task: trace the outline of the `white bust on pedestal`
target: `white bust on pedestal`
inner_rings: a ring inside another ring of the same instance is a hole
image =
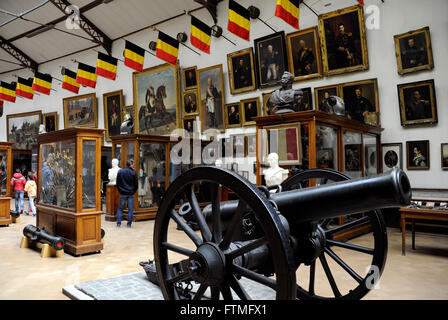
[[[112,168],[109,169],[109,173],[108,175],[109,181],[108,185],[116,185],[116,181],[118,172],[120,169],[119,165],[118,167],[119,161],[119,160],[114,158],[112,161]]]
[[[274,153],[270,153],[272,154],[269,154],[267,160],[270,168],[266,169],[264,172],[265,179],[267,187],[268,186],[279,185],[288,178],[289,170],[279,167],[278,160],[278,154]]]

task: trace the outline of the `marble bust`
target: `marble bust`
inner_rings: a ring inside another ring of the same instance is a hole
[[[278,154],[274,153],[270,153],[272,154],[269,154],[267,159],[269,167],[269,168],[264,171],[265,180],[268,187],[270,186],[279,185],[288,178],[289,170],[279,167],[278,158]]]
[[[294,75],[287,71],[282,75],[281,82],[282,88],[275,90],[272,94],[269,100],[269,104],[276,106],[277,111],[275,111],[275,114],[278,114],[294,112],[294,105],[302,99],[303,99],[303,90],[298,90],[292,89],[292,85],[294,81]]]
[[[116,181],[118,172],[120,169],[119,165],[118,167],[119,161],[119,160],[115,158],[112,161],[112,168],[109,169],[109,173],[108,176],[109,180],[109,184],[107,185],[116,185]]]

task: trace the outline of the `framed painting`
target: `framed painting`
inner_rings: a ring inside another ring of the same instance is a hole
[[[300,81],[322,77],[323,75],[321,53],[319,41],[318,26],[305,29],[286,35],[287,52],[290,72],[294,75],[296,81]]]
[[[370,79],[368,80],[358,81],[340,84],[340,89],[341,97],[345,103],[346,114],[348,118],[356,120],[372,125],[379,126],[379,109],[378,86],[377,79]]]
[[[430,170],[430,144],[429,140],[423,140],[419,141],[406,141],[407,163],[407,170]]]
[[[311,87],[307,87],[309,88],[300,88],[299,91],[300,89],[303,93],[303,98],[300,100],[299,101],[295,107],[295,110],[300,111],[304,111],[313,110],[313,106],[312,91]]]
[[[178,127],[181,107],[180,96],[179,65],[174,66],[168,63],[149,68],[142,71],[133,73],[133,84],[134,104],[138,113],[138,132],[141,134],[168,135]]]
[[[123,120],[122,116],[123,100],[123,93],[122,89],[117,91],[111,92],[103,94],[104,118],[105,128],[105,137],[106,141],[111,142],[111,137],[114,136],[120,135],[120,130],[121,124]]]
[[[335,169],[334,150],[333,148],[322,148],[317,151],[317,167],[320,168],[324,168]]]
[[[255,54],[255,65],[258,84],[260,88],[265,88],[279,85],[279,81],[285,71],[289,71],[287,60],[286,45],[285,35],[284,30],[264,37],[259,38],[254,40]]]
[[[256,123],[253,118],[260,116],[261,114],[260,104],[259,97],[254,98],[246,99],[240,101],[240,109],[242,113],[242,121],[243,125],[247,126],[248,125],[253,125]]]
[[[230,138],[231,149],[233,153],[233,156],[237,158],[242,158],[246,156],[246,149],[245,138],[245,134],[239,134],[235,135],[231,135]]]
[[[51,132],[57,131],[59,130],[58,125],[58,113],[56,112],[52,112],[54,113],[47,113],[42,115],[43,119],[43,123],[45,128],[46,133]]]
[[[402,143],[386,143],[381,145],[382,149],[382,161],[383,173],[385,173],[389,172],[395,167],[400,168],[398,169],[403,169]]]
[[[184,91],[185,90],[186,91],[197,88],[197,75],[196,71],[198,67],[195,66],[191,67],[182,69]]]
[[[437,107],[434,80],[425,80],[427,81],[422,81],[398,85],[399,107],[400,109],[401,125],[405,127],[409,126],[430,125],[438,123]]]
[[[266,116],[270,115],[275,113],[276,109],[276,107],[270,102],[270,98],[273,92],[269,92],[265,93],[262,93],[263,112],[263,115]]]
[[[201,127],[202,133],[208,129],[224,130],[224,114],[225,96],[223,84],[223,73],[222,64],[213,66],[197,70],[198,85],[201,123]]]
[[[357,5],[324,14],[318,16],[323,65],[323,69],[324,75],[328,76],[362,70],[368,70],[369,68],[366,35],[363,8],[361,5]]]
[[[442,143],[441,146],[441,166],[443,170],[448,170],[448,143]]]
[[[332,113],[326,102],[331,96],[340,96],[340,89],[339,85],[329,85],[331,86],[327,86],[314,88],[314,93],[316,108],[316,110],[328,113]]]
[[[361,159],[362,155],[361,144],[345,144],[344,147],[345,156],[344,159],[345,162],[344,167],[345,171],[349,171],[360,172],[362,171],[362,163]]]
[[[236,103],[226,104],[224,108],[225,114],[225,127],[228,128],[240,127],[242,124],[242,118],[240,106],[240,102]]]
[[[82,95],[63,99],[64,117],[64,128],[79,127],[87,127],[98,128],[98,122],[97,100],[95,92],[90,94]]]
[[[7,115],[6,123],[7,127],[7,134],[8,142],[14,143],[12,146],[13,149],[26,150],[31,150],[31,145],[37,143],[37,137],[42,118],[42,111],[34,111],[36,112],[31,112]]]
[[[416,72],[423,70],[430,70],[434,68],[434,64],[432,52],[431,40],[429,27],[425,27],[420,29],[411,31],[394,36],[396,55],[397,60],[398,72],[401,75],[409,73]]]
[[[199,111],[198,104],[198,94],[197,90],[193,90],[185,92],[182,95],[183,112],[183,116],[185,117],[195,115],[197,115]]]
[[[246,136],[247,156],[250,157],[256,157],[256,147],[257,145],[256,134],[250,134]]]
[[[191,116],[193,117],[184,117],[182,121],[183,129],[187,131],[190,135],[197,132],[197,129],[195,128],[196,124],[196,120],[197,120],[196,116]]]
[[[256,81],[254,65],[253,50],[252,48],[248,48],[227,55],[228,70],[229,78],[230,90],[232,94],[236,94],[256,90]]]

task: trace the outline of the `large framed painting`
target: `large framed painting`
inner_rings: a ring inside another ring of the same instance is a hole
[[[134,105],[136,106],[138,114],[137,129],[140,134],[168,135],[178,127],[181,107],[180,94],[179,65],[174,66],[168,63],[146,69],[141,72],[133,72],[133,83]]]
[[[221,64],[197,70],[197,74],[199,90],[200,115],[201,119],[201,128],[202,132],[212,128],[220,130],[224,130],[224,114],[225,96],[223,84],[223,71]]]
[[[407,32],[403,34],[395,35],[394,37],[398,71],[399,75],[425,70],[430,70],[434,68],[434,64],[432,52],[431,40],[429,27],[419,29]]]
[[[103,94],[104,118],[105,128],[105,137],[106,141],[111,142],[111,137],[114,136],[120,135],[120,129],[122,121],[123,95],[123,91],[121,90],[110,92],[110,93]]]
[[[386,143],[381,145],[382,146],[383,168],[383,173],[385,173],[389,172],[395,167],[400,168],[398,169],[403,169],[403,160],[402,147],[402,143]]]
[[[308,28],[297,32],[291,33],[286,36],[287,52],[290,72],[294,75],[296,81],[301,81],[315,78],[322,77],[323,73],[322,64],[321,53],[319,41],[318,26]]]
[[[405,127],[409,126],[430,125],[438,123],[437,107],[435,89],[434,80],[427,80],[423,81],[397,85],[398,90],[400,114],[401,118],[401,125]]]
[[[58,125],[58,114],[57,112],[53,112],[51,113],[47,113],[42,115],[43,119],[44,129],[45,127],[45,132],[50,133],[48,132],[53,132],[59,130]]]
[[[42,119],[42,115],[41,111],[31,112],[7,115],[7,134],[8,142],[14,143],[12,147],[14,149],[27,150],[31,150],[31,145],[37,143],[37,136],[39,133],[39,129]]]
[[[316,110],[328,113],[332,113],[326,102],[332,96],[340,96],[340,89],[339,85],[328,85],[330,86],[326,86],[314,88],[314,94],[315,98]]]
[[[430,144],[429,140],[423,140],[419,141],[406,141],[407,163],[407,170],[430,170]]]
[[[97,98],[95,93],[90,94],[82,95],[63,99],[64,117],[64,128],[79,127],[87,127],[98,128]]]
[[[242,50],[228,54],[227,58],[229,78],[230,90],[232,94],[236,94],[256,90],[256,82],[254,65],[253,50],[252,48]]]
[[[286,45],[285,33],[282,31],[260,38],[254,40],[255,54],[255,65],[258,83],[260,88],[265,88],[279,85],[279,81],[285,71],[289,71],[287,60]]]
[[[368,70],[369,66],[363,6],[358,5],[323,14],[318,16],[324,75],[328,76],[338,74],[362,70]]]
[[[379,108],[378,87],[377,78],[346,83],[340,84],[340,89],[341,97],[344,101],[345,105],[346,114],[348,118],[360,121],[372,125],[379,126]]]

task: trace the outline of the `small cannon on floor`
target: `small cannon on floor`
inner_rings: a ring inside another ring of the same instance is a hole
[[[44,226],[42,229],[40,229],[32,225],[27,225],[23,230],[23,235],[31,241],[33,242],[37,242],[50,245],[52,248],[58,251],[64,249],[65,244],[65,240],[63,238],[54,236],[47,233]]]
[[[326,169],[314,169],[301,172],[288,179],[272,194],[267,188],[255,186],[245,179],[229,170],[216,167],[197,167],[184,173],[171,183],[159,207],[154,226],[154,250],[157,279],[165,299],[205,299],[252,299],[254,284],[262,287],[254,291],[266,293],[261,299],[268,299],[269,292],[274,299],[361,299],[375,286],[384,268],[387,254],[387,233],[385,222],[379,209],[409,205],[411,198],[411,188],[409,180],[403,171],[396,169],[387,174],[351,180],[345,174]],[[196,193],[198,183],[210,191],[209,204],[199,203]],[[220,201],[224,190],[238,199],[230,201]],[[346,232],[355,230],[363,231],[360,237],[348,237]],[[201,231],[196,233],[187,222],[193,218]],[[179,236],[176,226],[185,234]]]

